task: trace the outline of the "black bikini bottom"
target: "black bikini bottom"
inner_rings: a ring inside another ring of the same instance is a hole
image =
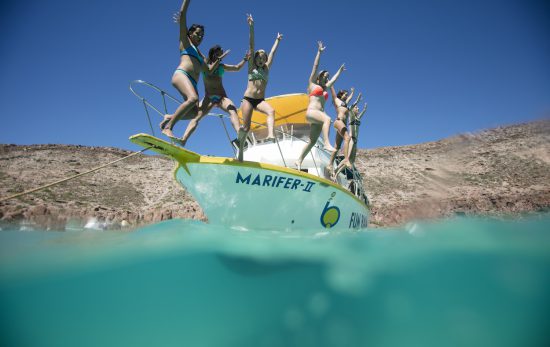
[[[249,101],[248,102],[253,106],[254,110],[261,102],[265,100],[264,98],[258,99],[252,98],[245,96],[244,95],[243,100]]]

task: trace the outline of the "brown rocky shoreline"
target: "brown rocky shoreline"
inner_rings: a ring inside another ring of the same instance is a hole
[[[371,226],[389,226],[401,224],[414,219],[447,217],[457,214],[499,216],[549,210],[550,204],[550,119],[528,123],[496,128],[473,134],[464,134],[438,141],[408,146],[388,147],[359,151],[356,164],[363,177],[372,208]],[[173,164],[169,158],[140,154],[96,172],[44,190],[0,203],[0,225],[16,225],[21,228],[43,228],[59,230],[86,225],[99,228],[128,229],[172,218],[206,219],[200,207],[172,178]],[[0,197],[5,197],[83,172],[133,153],[129,151],[112,148],[71,145],[0,145]]]

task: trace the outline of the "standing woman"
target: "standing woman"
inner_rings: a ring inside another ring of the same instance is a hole
[[[238,133],[239,149],[238,158],[239,162],[243,160],[243,149],[246,137],[250,129],[252,113],[254,109],[266,115],[267,115],[267,123],[268,135],[266,140],[275,140],[274,131],[274,115],[275,111],[271,105],[265,101],[265,92],[268,81],[269,71],[271,67],[275,53],[282,38],[282,34],[278,33],[274,44],[268,56],[263,49],[255,51],[254,42],[254,22],[251,14],[247,14],[247,20],[249,27],[249,49],[253,54],[253,59],[248,60],[248,84],[241,105],[243,124]]]
[[[295,163],[296,167],[301,171],[301,165],[304,159],[311,149],[316,143],[322,131],[323,134],[324,149],[331,152],[336,151],[330,144],[329,138],[330,118],[324,111],[324,105],[328,98],[328,93],[326,89],[331,87],[345,69],[344,63],[341,66],[330,81],[328,71],[324,70],[317,73],[321,53],[325,50],[321,41],[318,41],[318,48],[308,86],[309,101],[308,108],[306,112],[306,120],[311,124],[310,135],[310,139],[309,144],[305,146],[299,158]]]
[[[172,131],[175,124],[179,119],[188,117],[193,114],[192,110],[198,108],[198,96],[197,83],[204,61],[204,57],[197,47],[199,46],[203,39],[204,33],[204,27],[198,24],[194,24],[187,28],[187,22],[186,17],[189,4],[191,0],[184,0],[180,8],[179,17],[175,20],[179,22],[180,30],[179,40],[180,58],[180,62],[172,77],[172,85],[178,90],[185,100],[182,104],[180,104],[174,113],[165,115],[163,121],[159,124],[163,134],[171,138],[175,137]]]
[[[343,140],[344,144],[344,160],[341,162],[339,167],[344,165],[350,167],[351,167],[349,160],[349,145],[351,137],[347,128],[349,115],[349,111],[353,106],[347,105],[351,102],[354,92],[354,88],[351,88],[351,94],[346,90],[341,90],[336,94],[334,86],[331,86],[331,91],[334,105],[337,115],[333,125],[336,131],[336,141],[335,139],[336,150],[331,155],[328,168],[332,172],[332,166],[337,154],[341,147]]]
[[[239,121],[236,107],[232,101],[228,98],[222,82],[222,77],[225,71],[235,72],[240,70],[250,58],[250,53],[247,51],[244,57],[237,65],[230,65],[222,63],[222,59],[229,53],[229,50],[224,51],[218,44],[210,49],[206,64],[206,68],[203,69],[203,78],[205,89],[205,95],[200,104],[199,111],[195,117],[190,121],[184,134],[180,142],[184,146],[189,138],[196,129],[200,120],[215,106],[228,113],[233,127],[238,134],[239,131]]]
[[[351,145],[349,157],[350,163],[354,166],[356,156],[359,131],[360,121],[363,116],[367,110],[368,105],[369,104],[365,103],[363,108],[360,112],[357,105],[361,99],[361,94],[350,112],[350,121]]]

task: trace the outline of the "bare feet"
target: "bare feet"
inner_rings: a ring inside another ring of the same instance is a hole
[[[324,146],[324,150],[328,151],[329,152],[334,152],[337,150],[329,144],[325,144]]]
[[[185,141],[182,141],[182,139],[175,137],[171,129],[167,128],[163,128],[161,133],[168,137],[171,141],[172,142],[174,142],[183,147],[185,146]]]
[[[172,138],[176,138],[175,137],[171,129],[165,128],[163,130],[162,128],[162,133],[166,136],[172,139]]]
[[[338,166],[334,173],[331,173],[331,177],[330,177],[332,181],[337,182],[337,177],[341,171],[342,172],[344,169],[345,168],[350,168],[351,170],[352,166],[350,162],[349,161],[349,160],[343,160]]]
[[[164,130],[164,129],[166,125],[171,119],[172,117],[169,115],[165,115],[164,114],[163,119],[159,124],[160,129],[163,130]]]
[[[170,137],[171,140],[176,143],[182,147],[185,147],[185,142],[183,142],[180,138],[174,137]]]
[[[185,145],[185,144],[181,139],[174,136],[171,136],[167,134],[163,131],[163,132],[170,140],[172,144],[177,144],[182,147],[186,146]],[[164,129],[167,130],[169,129]]]

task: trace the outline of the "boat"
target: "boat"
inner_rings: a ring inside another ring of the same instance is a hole
[[[363,189],[361,176],[355,168],[342,170],[332,182],[327,166],[331,154],[324,150],[320,139],[304,160],[300,170],[292,167],[309,137],[309,125],[304,117],[309,100],[306,94],[287,94],[266,99],[275,110],[276,141],[263,141],[267,136],[264,115],[253,111],[251,130],[247,139],[242,162],[233,157],[201,155],[159,138],[151,134],[140,133],[130,137],[131,142],[173,159],[175,163],[174,179],[197,200],[211,224],[218,224],[242,230],[276,230],[281,231],[326,229],[332,231],[357,230],[368,227],[369,216],[369,202]],[[176,98],[147,82],[139,80],[131,83],[130,90],[143,101],[151,125],[148,108],[152,109],[161,115],[167,114],[165,98],[178,102]],[[136,84],[145,85],[158,91],[163,99],[165,112],[160,111],[134,90]],[[224,115],[210,114],[222,118]],[[237,147],[233,142],[234,154]]]

